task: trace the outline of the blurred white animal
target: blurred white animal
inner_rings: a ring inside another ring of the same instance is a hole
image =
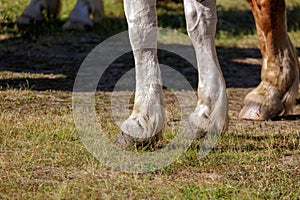
[[[83,29],[88,26],[92,27],[94,23],[100,22],[103,16],[104,12],[103,0],[78,0],[74,8],[69,15],[68,21],[63,25],[63,29]],[[21,16],[17,19],[16,23],[19,25],[26,25],[33,22],[33,23],[47,19],[54,18],[58,15],[61,9],[61,0],[31,0],[28,6],[24,10]]]

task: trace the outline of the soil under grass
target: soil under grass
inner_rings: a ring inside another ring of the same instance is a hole
[[[2,0],[0,4],[0,158],[0,199],[203,199],[279,199],[298,199],[300,195],[300,106],[299,101],[293,115],[262,122],[246,121],[238,119],[238,112],[242,108],[245,95],[259,83],[261,60],[255,34],[255,29],[249,9],[244,1],[218,1],[219,21],[216,39],[218,55],[228,88],[229,106],[229,124],[227,132],[221,135],[216,146],[207,157],[199,159],[197,155],[200,147],[197,143],[193,144],[188,151],[171,165],[159,170],[142,174],[132,174],[114,171],[101,163],[90,154],[82,143],[75,125],[72,110],[72,93],[74,81],[78,70],[83,60],[92,49],[107,37],[127,28],[119,0],[113,6],[109,1],[105,1],[107,18],[94,28],[84,32],[62,31],[61,26],[66,19],[68,13],[76,0],[66,0],[60,19],[21,29],[15,26],[13,22],[29,1],[14,1]],[[113,140],[120,130],[112,120],[110,101],[114,84],[119,76],[133,67],[132,53],[128,53],[114,62],[105,76],[100,82],[101,87],[96,94],[96,103],[97,116],[109,139]],[[181,5],[170,3],[158,9],[161,26],[174,27],[183,33],[185,25]],[[178,123],[178,101],[170,89],[165,89],[164,94],[168,119],[161,144],[166,144],[174,135],[174,128]],[[185,75],[195,90],[197,86],[197,72],[186,61],[180,60],[165,52],[159,51],[159,59]],[[289,29],[291,37],[296,47],[300,48],[299,31],[299,0],[288,0]],[[187,48],[188,44],[180,43],[177,48]]]

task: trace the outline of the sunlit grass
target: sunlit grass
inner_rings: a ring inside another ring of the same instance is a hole
[[[16,71],[14,66],[4,66],[5,71],[0,71],[0,82],[7,82],[6,86],[0,89],[0,199],[218,199],[298,199],[300,195],[300,173],[299,169],[300,157],[300,127],[299,120],[284,120],[260,122],[243,121],[236,118],[243,103],[243,98],[251,88],[238,89],[234,88],[228,89],[230,118],[228,131],[220,137],[217,145],[206,158],[198,158],[199,144],[194,143],[189,150],[171,165],[158,171],[141,174],[131,174],[113,171],[95,159],[82,143],[74,123],[72,108],[72,92],[63,90],[47,90],[37,91],[35,86],[29,80],[44,79],[43,84],[49,85],[52,80],[66,84],[65,78],[74,78],[72,74],[54,73],[43,73],[41,68],[40,73],[28,72],[38,67],[22,63],[18,63],[25,72]],[[62,45],[67,45],[86,54],[93,44],[88,47],[82,46],[83,42],[77,44],[72,37],[78,36],[92,37],[98,42],[127,28],[121,0],[105,1],[106,18],[94,28],[85,32],[64,31],[60,28],[77,0],[63,0],[63,8],[58,20],[45,23],[38,28],[31,27],[23,32],[13,23],[30,0],[0,0],[0,52],[15,54],[20,50],[25,50],[27,57],[45,67],[43,63],[50,65],[44,58],[30,57],[30,48],[35,45],[49,49]],[[224,47],[248,47],[259,48],[252,15],[245,0],[218,0],[219,21],[215,44]],[[110,110],[110,92],[97,92],[95,97],[97,101],[96,107],[98,120],[103,125],[108,138],[113,140],[120,130],[113,122]],[[165,7],[157,8],[161,27],[175,28],[185,34],[185,24],[181,4],[170,3]],[[170,91],[165,91],[165,96],[168,120],[161,144],[167,144],[174,135],[178,121],[178,109],[175,98]],[[299,0],[287,0],[291,22],[290,37],[296,46],[300,47],[299,16]],[[190,40],[162,35],[158,38],[164,43],[171,43],[190,44]],[[9,84],[21,79],[29,81],[17,86]],[[255,64],[259,65],[260,59],[255,57]],[[71,63],[68,67],[72,70],[75,64]],[[254,62],[253,58],[243,62]],[[60,69],[61,65],[56,63],[55,67]],[[295,110],[300,113],[299,104]],[[69,61],[61,59],[64,64]],[[21,47],[17,51],[15,46]],[[237,63],[242,61],[236,58]]]
[[[71,106],[71,93],[65,92],[41,92],[26,90],[15,90],[0,91],[0,132],[0,146],[1,152],[0,173],[1,179],[0,196],[5,199],[18,198],[58,199],[63,198],[122,198],[127,197],[140,199],[141,198],[227,198],[231,197],[248,198],[258,198],[299,197],[299,175],[298,165],[300,157],[300,146],[296,128],[290,123],[289,128],[283,129],[275,128],[281,126],[276,122],[257,122],[241,124],[237,123],[230,125],[227,133],[221,137],[215,149],[205,159],[197,159],[198,145],[196,144],[179,159],[170,166],[156,172],[136,175],[116,172],[111,170],[97,161],[85,148],[81,142],[74,124]],[[105,119],[104,129],[115,136],[118,132],[107,118],[110,114],[103,111],[108,110],[110,94],[101,92],[96,95],[98,104],[98,117]],[[168,138],[172,131],[168,126],[164,136]],[[229,93],[235,92],[232,88]],[[235,112],[231,107],[230,112]],[[171,105],[168,109],[174,109]]]

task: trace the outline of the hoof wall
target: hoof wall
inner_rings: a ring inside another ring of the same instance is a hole
[[[124,150],[129,150],[140,147],[147,146],[154,146],[161,138],[162,140],[162,136],[161,132],[158,133],[154,136],[150,138],[149,138],[146,142],[144,138],[143,141],[135,138],[127,134],[122,131],[116,138],[114,142],[114,144]]]
[[[239,115],[239,118],[249,120],[255,120],[260,121],[272,119],[280,114],[282,109],[278,110],[272,110],[266,106],[264,105],[260,105],[256,103],[247,103],[242,109]]]

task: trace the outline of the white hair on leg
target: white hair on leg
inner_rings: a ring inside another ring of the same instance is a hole
[[[162,104],[162,85],[159,63],[158,63],[156,46],[157,32],[156,0],[124,0],[125,12],[127,19],[129,31],[129,36],[134,55],[136,74],[136,91],[133,111],[129,118],[122,123],[121,128],[122,132],[116,139],[115,143],[121,147],[127,149],[135,144],[139,144],[150,141],[152,137],[159,134],[164,125],[165,116]]]
[[[226,125],[227,119],[227,99],[225,82],[219,65],[214,42],[214,38],[216,30],[217,17],[216,12],[216,0],[207,0],[200,3],[195,0],[184,0],[185,13],[187,24],[187,30],[194,46],[197,60],[199,81],[198,86],[198,104],[194,112],[190,116],[190,122],[192,127],[197,129],[197,137],[201,137],[203,133],[212,132],[221,132]]]

